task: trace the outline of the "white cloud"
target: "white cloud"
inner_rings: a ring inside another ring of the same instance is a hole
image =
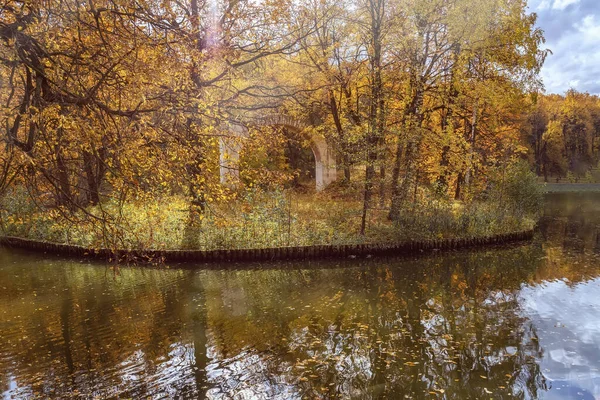
[[[582,24],[577,24],[578,31],[583,34],[585,38],[595,42],[597,41],[598,37],[597,35],[600,34],[600,24],[596,20],[595,15],[588,15],[583,18]]]
[[[578,3],[581,0],[555,0],[553,5],[552,8],[558,10],[563,10],[570,5]]]
[[[538,25],[544,30],[548,40],[545,47],[549,48],[553,54],[548,57],[541,73],[547,92],[554,93],[563,93],[568,89],[573,88],[579,91],[600,94],[600,41],[600,3],[596,0],[555,0],[551,8],[545,8],[538,12]],[[546,0],[533,0],[529,6],[541,8]],[[565,7],[576,2],[577,5],[564,10],[558,10],[557,7]]]
[[[548,9],[551,7],[550,4],[549,0],[544,0],[535,7],[535,9],[538,11],[540,11]]]
[[[537,11],[541,11],[549,9],[552,7],[553,0],[528,0],[528,5],[531,10]]]
[[[554,399],[567,399],[557,391],[564,387],[564,392],[575,389],[573,393],[578,392],[577,399],[600,398],[600,322],[597,317],[600,310],[600,298],[597,294],[600,287],[600,278],[576,285],[570,285],[563,281],[556,281],[534,286],[526,286],[521,290],[520,297],[523,313],[535,328],[543,354],[539,364],[544,376],[550,384],[550,390],[543,398]]]

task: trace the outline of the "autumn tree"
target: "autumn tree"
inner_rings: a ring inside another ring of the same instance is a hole
[[[480,4],[477,15],[473,14],[474,6],[469,2],[413,2],[406,10],[407,38],[400,47],[398,65],[404,66],[398,71],[399,76],[405,76],[405,97],[399,104],[397,122],[399,135],[395,158],[390,219],[396,219],[411,192],[416,191],[423,153],[420,145],[427,141],[427,158],[439,157],[438,170],[432,179],[446,188],[451,168],[456,172],[456,196],[460,197],[461,184],[469,185],[477,165],[481,165],[482,156],[489,157],[495,149],[482,146],[477,150],[477,137],[490,116],[498,116],[489,109],[495,104],[513,105],[517,97],[539,84],[537,74],[546,54],[540,47],[543,42],[542,32],[535,28],[535,15],[526,15],[524,2],[504,2]],[[512,123],[509,110],[502,110],[495,109],[508,117],[503,121],[494,120],[489,133],[493,136]],[[401,171],[405,171],[403,179],[399,181]]]
[[[598,136],[600,132],[600,105],[598,97],[585,93],[580,93],[570,89],[564,96],[558,95],[539,95],[535,108],[527,116],[528,123],[522,127],[535,156],[532,161],[538,174],[543,176],[546,182],[550,176],[564,176],[570,171],[579,177],[598,164]]]

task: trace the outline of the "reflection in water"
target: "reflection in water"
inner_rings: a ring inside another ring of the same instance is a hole
[[[362,262],[354,261],[271,265],[265,270],[206,270],[123,268],[117,271],[101,265],[46,259],[5,250],[0,253],[0,390],[5,398],[92,397],[173,397],[227,399],[289,398],[437,398],[460,399],[505,398],[591,399],[600,397],[600,300],[595,294],[600,288],[599,237],[596,223],[600,221],[599,196],[550,196],[538,240],[527,246],[408,260],[378,259]]]

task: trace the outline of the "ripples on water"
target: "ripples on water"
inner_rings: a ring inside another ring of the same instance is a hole
[[[525,246],[405,260],[382,259],[316,263],[272,264],[261,270],[216,270],[121,268],[116,270],[104,265],[42,258],[4,249],[0,253],[0,392],[6,398],[210,398],[214,399],[375,398],[444,398],[451,399],[509,398],[586,399],[600,398],[600,276],[599,252],[600,196],[562,195],[547,198],[546,215],[535,242]]]

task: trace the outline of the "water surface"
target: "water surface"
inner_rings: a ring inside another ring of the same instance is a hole
[[[215,268],[202,270],[177,267],[154,269],[103,265],[28,254],[8,249],[0,250],[0,391],[4,398],[202,398],[218,399],[383,398],[510,399],[600,399],[600,194],[549,194],[539,234],[532,244],[474,252],[459,252],[416,259],[379,259],[254,265],[257,269]]]

